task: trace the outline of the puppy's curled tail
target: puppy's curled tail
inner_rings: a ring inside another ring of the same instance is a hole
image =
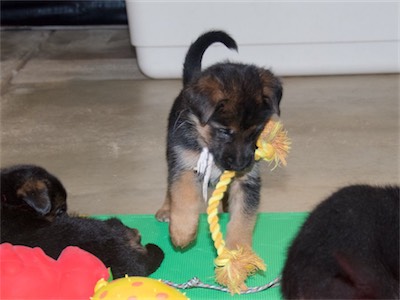
[[[183,71],[183,83],[185,87],[196,75],[200,73],[201,69],[201,63],[203,55],[207,48],[212,44],[218,42],[222,43],[230,49],[238,50],[236,42],[226,33],[222,31],[211,31],[205,33],[198,38],[195,42],[191,44],[185,58],[184,66]]]

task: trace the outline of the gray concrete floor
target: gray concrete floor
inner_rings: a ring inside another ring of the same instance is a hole
[[[70,209],[84,214],[153,214],[163,201],[166,184],[165,139],[168,111],[181,86],[180,80],[151,80],[142,75],[138,69],[133,49],[130,45],[127,29],[102,29],[21,31],[1,31],[1,167],[24,162],[41,165],[60,178],[68,190]],[[338,187],[353,183],[390,184],[399,183],[399,75],[359,75],[353,76],[302,77],[283,78],[284,94],[281,108],[283,121],[293,142],[287,167],[271,171],[264,165],[261,211],[307,211]]]

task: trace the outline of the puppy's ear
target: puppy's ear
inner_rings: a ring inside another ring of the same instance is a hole
[[[49,194],[48,189],[45,183],[41,181],[34,181],[32,180],[25,183],[21,188],[17,190],[17,196],[24,202],[42,216],[50,212],[51,208],[51,202]]]
[[[28,196],[23,199],[25,202],[41,215],[45,215],[50,212],[51,207],[51,203],[49,198],[47,194],[44,194],[39,197],[32,197]]]
[[[191,111],[199,120],[201,125],[204,126],[206,125],[213,114],[216,108],[216,104],[209,100],[207,96],[199,94],[192,93],[189,99],[188,98],[189,107]]]
[[[263,95],[265,103],[268,105],[269,109],[275,113],[279,116],[280,114],[280,110],[279,105],[282,97],[283,91],[282,85],[279,79],[272,74],[269,70],[261,69],[260,73],[260,77],[263,85]]]
[[[183,96],[186,100],[191,111],[199,120],[202,126],[206,125],[218,107],[221,102],[221,99],[223,99],[223,94],[221,90],[221,86],[218,80],[209,76],[205,77],[202,77],[196,82],[184,90]]]

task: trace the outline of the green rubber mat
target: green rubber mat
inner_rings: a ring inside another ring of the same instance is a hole
[[[182,251],[175,250],[170,241],[168,231],[168,224],[158,222],[153,215],[116,215],[126,225],[139,230],[142,235],[142,244],[153,243],[162,248],[165,253],[165,259],[159,269],[149,277],[175,282],[180,284],[186,282],[194,277],[198,277],[203,283],[215,285],[213,261],[216,255],[215,249],[209,233],[206,215],[201,215],[197,239],[191,247]],[[253,275],[246,282],[248,287],[263,286],[278,277],[283,266],[287,247],[308,214],[304,213],[260,213],[257,222],[253,239],[253,249],[265,262],[267,266],[267,271]],[[232,296],[228,293],[202,288],[194,288],[182,290],[191,300],[205,299],[282,299],[278,286],[257,293],[237,295]],[[225,237],[225,229],[229,218],[228,214],[220,214],[220,224]],[[94,217],[101,219],[112,217],[103,215]]]

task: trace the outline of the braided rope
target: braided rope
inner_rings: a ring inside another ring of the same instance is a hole
[[[160,280],[164,283],[175,288],[181,289],[202,288],[216,290],[218,291],[230,293],[230,289],[219,286],[204,283],[197,277],[193,277],[193,278],[184,283],[180,284],[174,283],[170,281],[166,280]],[[239,293],[240,294],[249,294],[258,292],[266,290],[274,287],[278,287],[280,284],[280,277],[277,277],[272,281],[264,285],[257,287],[248,288],[248,289]]]
[[[248,290],[244,282],[248,276],[253,274],[258,270],[266,270],[264,262],[250,249],[239,248],[235,250],[230,250],[225,247],[225,242],[222,235],[218,215],[218,206],[236,173],[233,171],[224,171],[209,200],[207,211],[209,227],[211,234],[218,256],[215,260],[216,270],[216,281],[221,284],[227,287],[231,294],[238,293],[239,295],[243,291]],[[283,125],[279,122],[269,121],[266,125],[257,142],[257,148],[255,152],[255,160],[263,159],[270,162],[275,161],[274,169],[281,163],[286,166],[286,156],[290,148],[290,142],[287,136],[287,132],[283,130]]]
[[[225,243],[223,239],[219,224],[218,209],[219,204],[223,197],[225,192],[226,192],[229,185],[235,175],[235,171],[225,171],[221,176],[219,181],[209,200],[207,211],[208,217],[207,219],[208,221],[211,234],[218,255],[220,256],[225,248]]]

